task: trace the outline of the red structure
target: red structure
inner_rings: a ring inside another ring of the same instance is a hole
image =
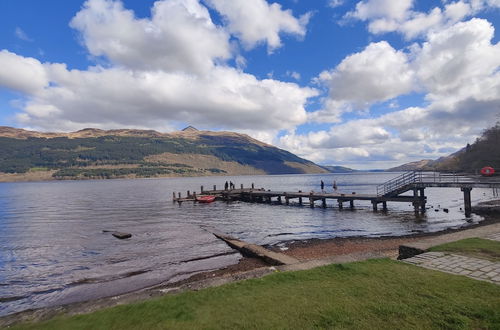
[[[494,168],[493,168],[489,166],[485,166],[487,167],[483,167],[480,171],[480,173],[484,176],[492,176],[495,172]]]

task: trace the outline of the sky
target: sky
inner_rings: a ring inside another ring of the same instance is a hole
[[[383,169],[409,162],[446,156],[475,141],[482,132],[500,119],[500,42],[500,0],[276,0],[48,0],[1,0],[0,5],[0,125],[43,131],[73,131],[90,127],[105,129],[126,128],[153,129],[163,132],[175,131],[191,125],[201,130],[232,131],[244,133],[323,165],[339,165],[359,169]]]

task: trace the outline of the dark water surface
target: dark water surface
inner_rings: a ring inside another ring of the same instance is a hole
[[[278,244],[282,241],[332,237],[406,235],[418,232],[431,232],[468,225],[483,220],[477,216],[467,219],[462,212],[462,194],[458,188],[425,189],[430,209],[424,217],[416,218],[411,205],[404,203],[388,203],[389,213],[373,212],[368,202],[356,202],[356,210],[345,209],[341,211],[331,205],[328,209],[291,206],[217,202],[210,204],[184,203],[180,206],[171,202],[173,192],[199,191],[201,184],[207,189],[215,184],[221,188],[226,180],[232,180],[238,188],[242,183],[247,187],[253,182],[257,187],[290,191],[319,191],[319,182],[322,178],[330,191],[332,181],[336,180],[340,192],[375,193],[376,185],[395,177],[399,173],[359,173],[353,174],[220,177],[85,181],[68,181],[25,183],[0,183],[0,316],[22,310],[81,301],[128,292],[163,282],[180,280],[200,271],[212,270],[236,263],[241,256],[204,230],[203,226],[212,227],[244,240],[258,244]],[[474,189],[471,194],[474,202],[492,199],[492,191],[484,189]],[[113,230],[132,233],[132,239],[118,240],[102,230]],[[442,208],[449,208],[449,213],[442,212]]]

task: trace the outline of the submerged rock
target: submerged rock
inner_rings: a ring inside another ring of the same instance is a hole
[[[117,238],[120,239],[126,239],[131,237],[132,235],[131,233],[115,232],[113,232],[112,235]]]

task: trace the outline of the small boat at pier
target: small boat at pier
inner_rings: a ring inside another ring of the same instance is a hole
[[[210,203],[215,201],[216,197],[217,196],[211,195],[207,195],[203,196],[198,196],[196,199],[197,202],[202,203]]]

